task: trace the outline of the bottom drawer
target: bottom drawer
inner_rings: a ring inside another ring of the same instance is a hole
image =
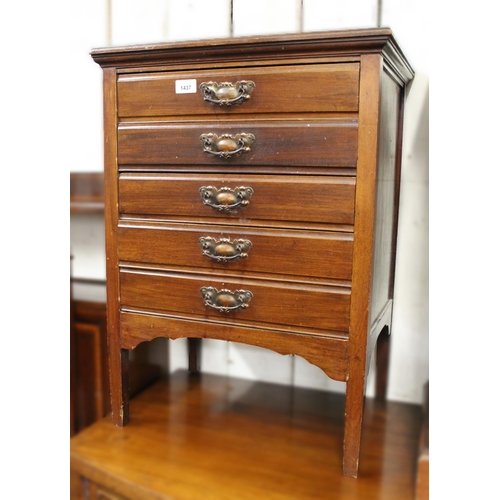
[[[134,310],[173,315],[189,318],[201,318],[206,320],[223,321],[228,324],[252,325],[257,323],[264,325],[276,325],[289,331],[307,329],[348,332],[349,324],[350,288],[296,284],[252,279],[239,280],[201,275],[142,270],[126,268],[120,271],[120,298],[122,310]]]

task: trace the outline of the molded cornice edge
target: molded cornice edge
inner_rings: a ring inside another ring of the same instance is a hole
[[[285,60],[289,58],[295,60],[305,56],[309,59],[334,56],[358,57],[364,54],[379,53],[383,55],[385,63],[397,74],[405,85],[414,77],[414,72],[399,47],[390,29],[386,28],[320,32],[283,35],[227,38],[127,46],[95,49],[90,54],[101,67],[112,67],[118,70],[135,67],[170,66],[192,66],[197,63],[205,64],[254,62],[275,59]]]

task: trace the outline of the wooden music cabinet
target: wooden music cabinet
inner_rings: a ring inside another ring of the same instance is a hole
[[[122,426],[128,423],[128,353],[140,343],[158,337],[210,338],[249,344],[303,357],[333,379],[346,382],[343,474],[357,477],[365,383],[370,358],[380,332],[388,333],[391,324],[398,210],[404,99],[414,73],[389,29],[362,30],[209,40],[97,49],[91,53],[104,72],[105,200],[108,312],[112,411],[115,424]]]

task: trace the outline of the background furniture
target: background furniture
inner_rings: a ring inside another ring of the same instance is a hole
[[[104,214],[104,177],[102,172],[86,172],[78,173],[74,172],[70,174],[70,213],[85,213]]]
[[[380,333],[388,333],[391,326],[404,100],[412,70],[388,29],[354,31],[153,45],[93,50],[92,57],[104,68],[105,163],[108,297],[112,405],[115,424],[128,423],[129,350],[156,337],[204,337],[242,342],[302,356],[336,380],[346,381],[346,414],[344,436],[344,475],[357,476],[367,366]]]
[[[107,341],[107,319],[105,303],[85,300],[76,300],[73,295],[73,283],[70,285],[70,312],[71,322],[70,326],[71,344],[71,392],[70,397],[71,407],[70,424],[72,436],[109,413],[111,409],[109,383],[109,371]],[[70,213],[86,213],[103,214],[104,208],[103,173],[72,173],[70,177]],[[160,377],[162,370],[154,359],[153,353],[157,343],[139,345],[131,362],[131,376],[130,393],[135,395]],[[97,280],[77,280],[83,282]],[[98,283],[105,285],[104,281]]]
[[[427,382],[424,387],[424,402],[422,408],[422,423],[420,435],[416,477],[416,500],[429,500],[429,382]]]

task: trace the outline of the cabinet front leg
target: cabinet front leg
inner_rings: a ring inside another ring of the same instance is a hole
[[[343,476],[357,477],[358,475],[362,422],[364,403],[364,393],[365,387],[364,377],[353,377],[348,380],[346,384],[346,395],[345,412],[344,435],[343,466]]]
[[[110,345],[110,390],[112,414],[112,420],[116,425],[121,427],[127,425],[129,421],[129,350],[118,348],[112,348]]]

